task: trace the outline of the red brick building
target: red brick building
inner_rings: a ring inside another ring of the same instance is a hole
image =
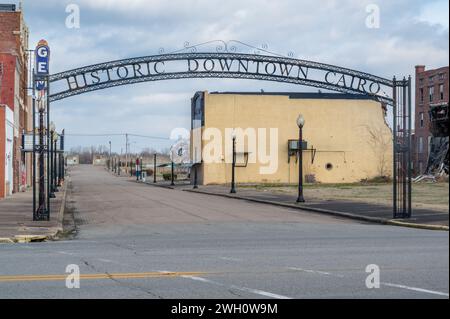
[[[414,165],[414,171],[415,175],[423,174],[426,169],[430,147],[430,141],[432,136],[431,131],[430,111],[432,107],[440,105],[448,105],[449,97],[449,68],[448,66],[430,70],[426,70],[424,65],[416,65],[415,102],[415,144],[413,157]]]
[[[30,127],[29,115],[32,111],[29,104],[28,93],[28,43],[29,31],[24,21],[23,12],[14,5],[0,5],[0,122],[0,199],[12,193],[26,189],[29,169],[31,163],[21,151],[22,132]]]

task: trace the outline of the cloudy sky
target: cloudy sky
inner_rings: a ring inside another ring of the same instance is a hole
[[[27,22],[31,31],[30,47],[34,47],[40,38],[48,40],[52,50],[51,73],[101,62],[125,58],[157,54],[160,48],[170,51],[182,48],[185,41],[194,44],[214,40],[239,40],[255,46],[267,45],[269,50],[283,54],[293,52],[295,57],[352,68],[385,77],[414,75],[414,65],[423,64],[430,68],[448,65],[449,45],[449,31],[448,0],[378,0],[227,0],[69,0],[24,0],[24,8]],[[69,134],[105,134],[130,133],[168,138],[173,128],[190,127],[190,99],[197,90],[236,91],[318,91],[313,88],[299,88],[292,85],[246,80],[195,80],[145,83],[93,92],[53,103],[53,119],[59,128],[65,128]],[[111,139],[114,151],[120,152],[125,143],[123,137],[80,137],[70,136],[67,146],[107,144]],[[161,148],[170,145],[170,141],[132,137],[131,142],[132,151],[138,151],[145,147]],[[78,5],[81,13],[80,28],[66,28],[66,7],[71,4]],[[380,11],[380,28],[366,27],[367,5],[376,4]]]

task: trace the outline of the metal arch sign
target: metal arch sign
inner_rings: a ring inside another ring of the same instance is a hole
[[[35,60],[36,66],[35,73],[37,77],[41,77],[49,75],[50,50],[47,41],[43,40],[40,40],[35,50],[36,62]],[[39,85],[38,89],[39,91],[40,89],[39,87],[43,87]]]
[[[392,92],[393,81],[366,73],[331,65],[279,56],[225,52],[205,53],[187,52],[181,53],[165,54],[107,62],[50,75],[49,80],[52,85],[52,90],[50,94],[50,101],[56,101],[76,95],[106,88],[142,82],[194,78],[227,78],[261,80],[287,83],[310,86],[338,92],[367,95],[383,103],[392,104],[392,99],[386,92]]]

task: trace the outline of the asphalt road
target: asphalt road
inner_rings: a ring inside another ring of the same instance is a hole
[[[68,200],[78,231],[76,238],[53,242],[13,245],[0,245],[0,298],[258,298],[449,298],[449,232],[443,232],[366,224],[300,211],[230,199],[166,189],[135,183],[126,178],[114,177],[101,168],[80,165],[71,172],[72,187]],[[81,275],[80,289],[66,288],[66,267],[71,264],[78,265]],[[366,266],[376,264],[380,270],[380,288],[368,289],[366,285]]]

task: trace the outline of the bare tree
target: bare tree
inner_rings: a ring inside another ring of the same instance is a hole
[[[369,138],[369,143],[374,153],[375,158],[377,162],[377,169],[379,177],[385,177],[387,173],[387,169],[389,165],[389,160],[388,156],[391,145],[392,138],[391,134],[387,134],[383,127],[376,126],[372,125],[373,126],[366,126],[367,131]]]

